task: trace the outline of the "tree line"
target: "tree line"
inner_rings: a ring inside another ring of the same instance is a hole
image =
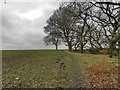
[[[54,11],[53,15],[47,20],[47,24],[44,28],[44,32],[48,35],[44,37],[44,40],[47,45],[52,44],[56,46],[56,50],[57,49],[59,44],[63,43],[67,46],[68,46],[69,51],[79,51],[83,54],[85,49],[94,54],[95,50],[102,50],[107,49],[109,56],[112,58],[115,53],[115,52],[119,52],[120,48],[120,3],[108,2],[80,2],[74,1],[76,2],[71,2],[61,3],[58,9]]]

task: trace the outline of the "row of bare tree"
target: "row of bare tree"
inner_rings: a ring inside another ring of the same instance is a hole
[[[97,49],[101,50],[107,48],[109,52],[109,56],[112,58],[114,51],[117,51],[118,53],[120,46],[120,3],[108,2],[68,2],[66,3],[62,3],[58,9],[54,11],[53,15],[47,20],[47,24],[44,28],[44,32],[48,35],[44,37],[44,40],[47,45],[51,43],[55,45],[57,50],[59,44],[64,42],[65,45],[68,46],[69,51],[73,51],[80,50],[82,54],[84,51],[84,49],[90,49],[92,50],[96,48]]]

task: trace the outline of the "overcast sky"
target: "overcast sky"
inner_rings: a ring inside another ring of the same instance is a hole
[[[61,1],[71,1],[69,0],[6,0],[7,2],[6,4],[2,3],[1,5],[1,0],[0,0],[0,31],[2,31],[2,38],[1,38],[0,39],[0,43],[1,41],[2,39],[2,46],[1,43],[0,44],[0,49],[51,49],[56,48],[52,45],[48,46],[47,47],[43,41],[43,38],[45,35],[43,27],[46,25],[46,20],[53,14],[54,10],[55,10],[58,8]],[[68,48],[63,45],[60,45],[59,48]],[[0,38],[1,36],[1,34],[0,32]],[[1,8],[2,9],[2,13],[1,10]],[[119,0],[114,0],[117,1]],[[58,1],[60,2],[55,2]],[[2,24],[2,29],[1,27]],[[3,1],[5,0],[2,0]],[[1,7],[2,5],[2,8]]]
[[[43,27],[46,25],[46,20],[52,15],[54,10],[55,10],[59,7],[59,3],[55,2],[21,2],[13,2],[5,4],[2,7],[2,49],[49,49],[56,48],[52,45],[48,46],[46,46],[43,40],[43,38],[45,35]],[[59,49],[60,48],[67,48],[63,45],[60,45]]]

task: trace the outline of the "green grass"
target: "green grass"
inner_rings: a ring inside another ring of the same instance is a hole
[[[71,55],[76,58],[76,62],[78,63],[80,72],[79,70],[80,75],[82,84],[81,86],[84,88],[89,88],[93,87],[91,85],[92,82],[92,85],[96,85],[100,84],[100,85],[96,87],[109,87],[109,86],[113,87],[117,87],[118,83],[117,81],[118,77],[118,74],[116,73],[118,68],[118,61],[117,57],[112,58],[112,59],[107,55],[99,55],[87,54],[73,53],[66,51],[64,52],[61,50],[17,50],[3,50],[2,53],[2,82],[3,88],[14,88],[12,87],[19,88],[57,88],[59,87],[64,88],[68,88],[70,83],[72,74],[75,68],[74,67],[73,61],[70,56]],[[94,80],[96,82],[96,77],[100,79],[97,82],[97,83],[93,83]],[[105,83],[101,82],[102,79],[106,80]],[[113,82],[113,84],[109,84],[108,82]],[[106,77],[108,73],[110,77]],[[96,75],[95,79],[93,76],[95,76]]]
[[[70,77],[72,73],[72,62],[70,58],[61,51],[51,50],[10,50],[6,51],[6,50],[2,52],[3,56],[2,63],[3,61],[3,68],[2,68],[3,73],[2,82],[3,88],[9,88],[14,87],[21,88],[19,87],[36,88],[44,88],[64,87],[68,87],[67,82],[69,82],[69,81],[71,77]],[[65,69],[60,69],[60,64],[63,63],[64,63],[65,67]],[[60,59],[59,63],[56,63],[56,60],[57,62],[59,58]]]

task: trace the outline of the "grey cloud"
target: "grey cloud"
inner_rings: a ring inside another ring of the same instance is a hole
[[[56,48],[52,45],[48,46],[47,47],[43,41],[43,38],[45,35],[43,28],[46,24],[46,20],[50,17],[55,9],[58,8],[59,4],[60,3],[51,2],[49,3],[11,3],[3,7],[2,20],[2,25],[3,27],[2,32],[3,36],[2,39],[2,49],[32,49],[36,48],[41,49],[50,49]],[[36,10],[36,9],[41,11],[38,11],[42,13],[42,16],[39,17],[34,19],[29,20],[28,18],[22,18],[19,16],[22,12],[23,14],[27,13],[32,10]],[[67,48],[63,45],[60,45],[60,48]]]

